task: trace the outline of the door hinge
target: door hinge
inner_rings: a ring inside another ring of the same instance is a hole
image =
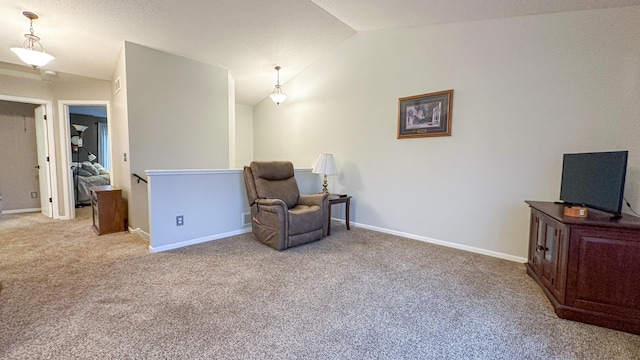
[[[52,203],[52,199],[50,196],[49,201],[51,203]]]
[[[47,116],[46,113],[44,116],[44,120],[47,120]]]
[[[49,156],[47,156],[46,159],[47,162],[51,161],[50,160]]]

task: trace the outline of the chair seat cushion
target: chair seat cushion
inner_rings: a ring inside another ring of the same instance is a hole
[[[316,205],[310,206],[299,204],[289,210],[289,235],[295,235],[305,233],[316,230],[323,227],[324,222],[328,220],[321,216],[317,214],[322,212],[322,208]]]

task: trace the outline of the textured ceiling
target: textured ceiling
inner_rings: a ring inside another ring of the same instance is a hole
[[[357,31],[362,31],[405,26],[429,25],[531,15],[569,11],[640,5],[640,0],[352,0],[314,0],[312,1]]]
[[[0,0],[0,62],[22,64],[9,47],[20,46],[24,33],[28,32],[29,22],[20,12],[27,9],[41,16],[34,23],[35,34],[41,37],[46,50],[57,58],[45,68],[65,73],[110,80],[124,40],[186,57],[228,69],[236,82],[236,101],[242,104],[253,105],[272,92],[275,81],[274,65],[282,65],[281,82],[285,82],[358,31],[396,27],[445,23],[566,11],[635,5],[640,5],[640,0],[354,0],[181,0],[105,0],[97,1],[75,0],[59,0],[53,1],[31,0],[18,1]]]

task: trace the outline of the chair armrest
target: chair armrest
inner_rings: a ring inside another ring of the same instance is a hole
[[[321,193],[319,194],[300,194],[298,203],[302,205],[312,206],[314,205],[322,207],[324,202],[328,195],[328,194]]]
[[[283,207],[286,211],[288,208],[286,204],[283,200],[279,199],[256,199],[255,204],[259,206],[261,211],[263,210],[275,212],[274,207],[279,206]]]
[[[288,208],[285,202],[280,199],[257,199],[254,205],[255,207],[255,214],[252,209],[253,216],[252,221],[260,226],[265,226],[272,229],[288,229]]]

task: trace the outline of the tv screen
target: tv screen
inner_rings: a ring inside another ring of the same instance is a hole
[[[617,216],[621,215],[627,164],[628,151],[614,151],[612,152],[600,152],[564,154],[560,198],[567,205],[585,206],[611,213]]]

